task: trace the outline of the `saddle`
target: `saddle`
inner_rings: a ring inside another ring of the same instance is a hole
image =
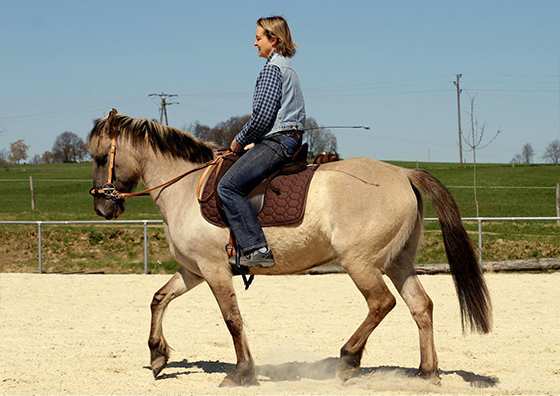
[[[305,207],[308,188],[314,173],[318,168],[319,164],[307,165],[308,144],[303,144],[295,154],[291,162],[287,164],[261,182],[249,195],[250,202],[258,215],[258,219],[262,227],[283,226],[297,224],[302,221]],[[221,155],[220,160],[215,164],[207,168],[199,181],[197,196],[203,217],[210,223],[220,227],[227,227],[220,200],[217,191],[217,186],[221,178],[240,156],[232,152]]]

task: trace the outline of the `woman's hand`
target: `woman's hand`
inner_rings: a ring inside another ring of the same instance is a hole
[[[231,141],[230,148],[231,151],[236,153],[240,153],[243,151],[243,147],[239,144],[235,138]]]

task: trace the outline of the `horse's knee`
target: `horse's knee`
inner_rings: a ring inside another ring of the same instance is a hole
[[[152,309],[156,308],[161,304],[165,298],[165,294],[163,294],[159,291],[155,293],[153,297],[150,305]]]
[[[369,314],[376,317],[380,316],[382,317],[389,313],[396,305],[396,299],[391,293],[387,293],[382,299],[373,301],[369,306]]]
[[[384,308],[386,311],[386,313],[390,312],[396,305],[396,298],[391,294],[389,294],[384,303]]]

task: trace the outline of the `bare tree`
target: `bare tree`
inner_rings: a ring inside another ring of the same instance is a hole
[[[4,149],[1,149],[0,152],[0,165],[7,165],[9,161],[9,154],[8,150]]]
[[[510,162],[512,165],[521,164],[523,161],[521,154],[515,154],[511,161]]]
[[[41,162],[46,164],[50,164],[55,162],[55,158],[53,153],[51,151],[47,150],[41,156]]]
[[[84,159],[87,154],[87,149],[85,143],[75,132],[65,131],[57,137],[53,146],[52,151],[55,161],[60,162],[76,162]]]
[[[220,122],[212,128],[201,124],[198,121],[193,124],[189,128],[196,137],[203,140],[213,142],[222,147],[229,147],[235,135],[240,132],[244,125],[248,122],[250,115],[244,115],[242,116],[234,116],[225,121]]]
[[[486,126],[485,124],[480,125],[475,113],[475,97],[471,97],[470,102],[470,136],[467,134],[462,134],[466,145],[473,154],[473,183],[474,199],[477,218],[479,215],[479,206],[477,196],[477,150],[481,150],[485,148],[493,142],[501,132],[499,129],[494,136],[486,142],[483,142]]]
[[[560,163],[560,140],[556,139],[555,139],[547,146],[545,150],[545,154],[543,155],[543,159],[546,161],[557,165],[558,164]]]
[[[9,160],[12,162],[18,163],[23,160],[27,159],[29,146],[21,139],[20,139],[15,142],[10,144],[10,149]]]
[[[242,116],[235,116],[217,124],[212,128],[197,121],[190,125],[187,129],[196,137],[200,139],[213,142],[223,147],[229,147],[232,140],[248,121],[251,115],[244,115]],[[316,155],[325,152],[336,152],[337,148],[337,140],[333,133],[327,129],[312,129],[319,128],[317,121],[311,117],[308,117],[305,124],[305,129],[311,129],[304,133],[304,141],[308,143],[309,147],[309,155],[312,159]]]
[[[532,163],[532,162],[534,155],[534,150],[531,144],[529,143],[525,143],[527,144],[524,144],[521,151],[521,155],[523,163],[528,164]]]
[[[304,134],[304,142],[307,142],[309,146],[309,157],[313,158],[317,155],[323,153],[336,152],[337,148],[337,140],[335,135],[328,129],[319,129],[319,125],[315,119],[311,117],[306,118],[305,127],[306,131]]]
[[[30,162],[35,165],[41,164],[42,162],[41,156],[39,154],[35,154],[32,158]]]

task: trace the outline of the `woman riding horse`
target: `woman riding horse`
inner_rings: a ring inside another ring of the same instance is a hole
[[[287,22],[282,16],[257,19],[256,38],[254,44],[258,51],[258,56],[268,59],[257,79],[253,100],[253,111],[250,119],[232,141],[229,149],[242,155],[225,174],[218,185],[218,192],[228,224],[236,239],[237,247],[242,254],[240,264],[246,266],[259,266],[268,267],[274,265],[272,253],[268,246],[265,236],[247,196],[260,182],[290,160],[301,144],[305,115],[304,101],[298,77],[289,61],[296,51]],[[244,147],[253,143],[254,147],[244,153]]]

